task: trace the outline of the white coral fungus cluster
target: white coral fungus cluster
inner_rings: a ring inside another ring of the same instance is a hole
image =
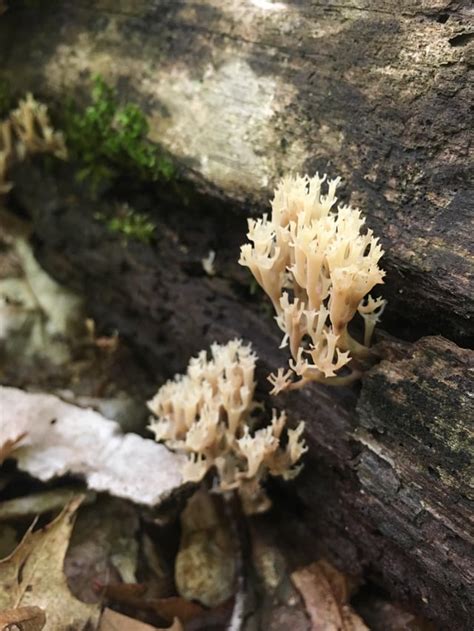
[[[237,489],[247,512],[258,512],[268,508],[268,501],[259,483],[268,475],[291,479],[301,470],[297,463],[307,448],[301,437],[305,425],[301,421],[295,430],[286,430],[287,441],[284,447],[279,443],[286,425],[286,414],[274,411],[270,424],[265,427],[253,430],[251,414],[257,405],[253,399],[255,386],[254,375],[256,357],[250,346],[237,339],[223,345],[215,344],[211,345],[211,359],[204,350],[198,356],[191,359],[185,375],[177,375],[162,386],[148,405],[156,417],[149,426],[158,441],[163,441],[171,449],[188,454],[188,458],[183,470],[184,481],[199,482],[212,467],[217,473],[214,486],[217,491]]]
[[[350,376],[338,376],[338,372],[354,358],[367,356],[371,335],[385,304],[381,298],[366,297],[375,285],[383,282],[384,272],[378,266],[383,250],[371,230],[362,231],[365,221],[359,210],[347,205],[336,205],[336,189],[341,179],[328,180],[325,194],[321,190],[327,176],[320,178],[317,173],[313,178],[296,176],[284,178],[276,188],[271,215],[249,220],[248,243],[241,247],[240,265],[249,267],[256,280],[271,299],[277,315],[276,320],[284,335],[282,347],[289,345],[292,357],[286,372],[282,369],[269,377],[275,394],[283,390],[298,388],[311,381],[342,383],[358,374],[354,370]],[[366,327],[364,346],[350,337],[347,327],[357,311],[364,318]]]
[[[0,123],[0,194],[5,194],[11,189],[12,185],[7,179],[7,171],[14,164],[23,160],[28,156],[39,153],[50,153],[61,159],[67,159],[67,151],[62,133],[54,130],[51,125],[48,114],[47,107],[34,99],[32,95],[28,94],[25,99],[20,100],[17,109],[13,110],[7,118]]]

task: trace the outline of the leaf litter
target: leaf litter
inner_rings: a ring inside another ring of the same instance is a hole
[[[349,582],[346,576],[341,573],[328,562],[321,560],[296,571],[291,576],[293,582],[303,597],[308,614],[311,620],[313,631],[369,631],[368,627],[349,605]]]
[[[173,623],[170,627],[162,628],[158,628],[121,614],[111,609],[105,609],[101,619],[100,626],[98,631],[183,631],[183,627],[177,618]]]
[[[45,611],[38,607],[20,607],[13,609],[6,609],[0,612],[0,631],[40,631],[45,627],[46,621]]]
[[[64,560],[74,524],[76,510],[83,499],[79,496],[69,503],[56,519],[41,530],[29,529],[17,548],[10,556],[0,561],[0,609],[11,609],[21,607],[39,607],[47,613],[45,631],[55,631],[69,627],[78,631],[94,628],[99,619],[100,609],[99,604],[87,604],[76,599],[69,590],[63,568]]]
[[[147,375],[116,333],[98,333],[92,320],[86,320],[83,300],[48,277],[38,264],[28,241],[28,226],[6,221],[15,228],[7,233],[4,213],[0,214],[0,379],[5,385],[0,388],[0,466],[0,499],[7,499],[0,508],[0,550],[11,550],[23,533],[19,545],[0,562],[0,629],[91,631],[206,631],[224,629],[231,631],[366,631],[367,625],[353,608],[351,581],[322,559],[292,572],[291,555],[278,543],[278,523],[266,522],[264,538],[252,520],[241,521],[223,501],[200,491],[185,504],[178,491],[182,488],[178,458],[159,445],[139,435],[146,421],[144,389],[156,386],[156,375]],[[374,620],[373,631],[428,629],[411,615],[387,602],[375,606],[365,603],[364,618]],[[94,493],[76,495],[82,479]],[[41,528],[24,526],[39,513]],[[45,526],[48,516],[62,508],[62,512]]]

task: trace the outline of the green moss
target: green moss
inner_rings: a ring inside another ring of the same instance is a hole
[[[115,90],[106,83],[99,75],[93,79],[90,105],[81,111],[73,102],[68,106],[64,124],[64,131],[68,148],[71,154],[82,166],[78,174],[80,179],[88,179],[94,188],[124,173],[134,176],[143,181],[170,180],[174,174],[173,164],[160,149],[147,140],[149,127],[145,116],[136,104],[120,105]]]
[[[107,227],[111,232],[120,234],[124,236],[126,240],[130,239],[134,239],[145,243],[149,243],[155,230],[155,226],[146,214],[136,212],[127,206],[123,206],[114,217],[108,217],[99,213],[95,215],[96,219],[105,223]]]

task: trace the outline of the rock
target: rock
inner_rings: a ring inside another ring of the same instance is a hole
[[[180,546],[175,565],[175,580],[179,594],[188,600],[196,600],[209,607],[215,607],[223,603],[233,595],[236,585],[236,550],[229,523],[222,513],[222,506],[217,506],[216,498],[201,489],[192,496],[182,514],[181,518],[182,532]]]

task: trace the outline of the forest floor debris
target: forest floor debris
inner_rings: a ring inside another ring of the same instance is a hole
[[[146,373],[137,357],[114,331],[97,331],[80,298],[49,279],[37,264],[27,238],[28,226],[14,227],[1,214],[0,227],[0,547],[0,630],[21,624],[25,631],[57,629],[112,631],[253,631],[363,630],[367,619],[373,631],[424,631],[430,628],[380,595],[360,601],[357,613],[351,607],[359,592],[352,596],[349,579],[321,560],[297,570],[292,551],[280,540],[278,519],[261,521],[236,515],[227,499],[200,490],[191,497],[192,487],[183,488],[185,496],[173,494],[181,485],[176,456],[144,435],[148,414],[144,403],[157,386],[157,376]],[[84,478],[96,492],[85,492]]]
[[[98,631],[165,631],[164,628],[158,629],[158,628],[129,617],[107,608],[102,615]],[[167,627],[166,631],[183,631],[183,627],[177,618],[176,618],[171,627]]]
[[[350,591],[350,584],[347,578],[326,561],[318,561],[304,568],[297,570],[291,576],[293,582],[303,597],[312,625],[313,631],[331,631],[336,628],[342,631],[369,631],[368,627],[349,605]]]
[[[19,469],[43,481],[68,474],[84,477],[90,489],[98,491],[107,491],[116,496],[126,498],[138,503],[154,506],[179,488],[182,483],[180,468],[181,458],[150,439],[143,438],[133,433],[122,434],[118,424],[105,418],[93,410],[80,408],[64,402],[53,395],[29,393],[14,388],[0,387],[0,406],[2,417],[0,433],[0,445],[17,440],[21,434],[25,436],[9,456],[17,461]]]
[[[64,559],[74,524],[74,515],[83,498],[78,496],[66,507],[56,519],[43,529],[34,531],[30,528],[19,545],[11,555],[0,562],[0,609],[5,609],[23,606],[39,606],[46,614],[45,631],[56,631],[62,628],[86,629],[88,625],[97,625],[101,607],[97,604],[87,604],[76,599],[69,590],[63,570]]]
[[[10,629],[15,630],[20,629],[26,631],[41,631],[44,627],[46,623],[46,616],[44,611],[38,607],[19,607],[12,609],[6,609],[0,612],[0,628],[2,631],[6,630],[10,631]]]

